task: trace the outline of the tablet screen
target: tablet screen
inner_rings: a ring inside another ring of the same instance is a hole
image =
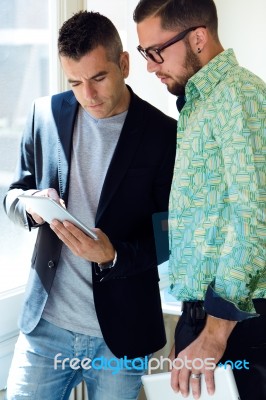
[[[61,222],[68,221],[72,223],[80,229],[87,235],[96,240],[97,240],[97,235],[91,229],[87,227],[80,221],[66,210],[65,208],[49,197],[39,196],[19,195],[19,199],[29,206],[40,216],[48,223],[50,224],[53,219],[55,219]]]

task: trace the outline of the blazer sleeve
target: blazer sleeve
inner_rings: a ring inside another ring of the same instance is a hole
[[[57,148],[58,138],[56,120],[56,108],[52,109],[51,98],[47,96],[34,101],[28,116],[21,139],[20,148],[14,179],[4,200],[4,208],[7,215],[14,223],[29,229],[40,226],[26,213],[24,205],[18,198],[21,193],[30,194],[36,191],[52,187],[58,190],[58,165]],[[60,100],[56,102],[60,105]]]
[[[34,104],[33,104],[26,123],[20,145],[20,153],[18,159],[14,178],[13,182],[10,186],[3,203],[6,214],[14,223],[19,225],[28,229],[35,225],[37,226],[26,212],[25,207],[18,198],[18,196],[24,193],[31,194],[36,191],[35,171],[34,164],[34,147],[33,130],[32,128],[34,124]]]

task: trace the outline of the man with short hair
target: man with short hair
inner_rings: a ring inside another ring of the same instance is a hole
[[[129,54],[123,50],[119,34],[110,20],[98,13],[84,11],[76,14],[63,24],[59,34],[58,47],[61,64],[72,90],[35,101],[22,137],[21,150],[16,176],[6,196],[4,204],[7,215],[16,223],[30,229],[38,227],[38,235],[32,258],[32,266],[19,325],[21,330],[8,379],[7,399],[56,400],[67,400],[73,387],[85,379],[90,400],[110,400],[137,399],[141,384],[141,375],[145,372],[149,355],[165,345],[165,335],[158,282],[158,273],[152,221],[152,215],[167,210],[175,156],[176,122],[137,96],[125,83],[129,70]],[[94,227],[98,240],[92,239],[71,223],[53,220],[50,226],[17,196],[22,194],[50,197],[59,203],[64,202],[71,213],[89,227]]]
[[[265,222],[266,200],[265,194],[266,172],[265,150],[266,146],[266,85],[262,80],[239,65],[232,49],[224,50],[218,38],[218,19],[214,0],[140,0],[134,13],[139,39],[138,50],[147,61],[148,72],[154,72],[171,93],[178,96],[178,107],[185,95],[185,102],[179,117],[177,139],[177,154],[169,203],[170,293],[183,303],[183,313],[177,325],[175,335],[175,356],[189,360],[213,358],[215,362],[245,360],[249,362],[249,369],[234,370],[241,399],[266,399],[266,271]],[[172,369],[172,387],[187,396],[190,385],[195,398],[200,398],[200,374],[204,374],[209,393],[214,393],[214,373],[203,366],[197,368]]]

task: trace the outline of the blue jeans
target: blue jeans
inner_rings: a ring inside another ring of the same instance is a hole
[[[146,371],[147,357],[132,360],[122,359],[117,359],[110,351],[102,338],[95,337],[74,333],[58,327],[42,319],[34,331],[26,335],[21,332],[17,342],[13,359],[9,374],[7,388],[7,400],[29,399],[34,400],[68,400],[71,390],[83,380],[86,382],[89,400],[120,400],[137,399],[141,385],[141,377]]]

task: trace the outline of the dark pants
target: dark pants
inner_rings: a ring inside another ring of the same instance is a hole
[[[249,369],[233,369],[234,374],[241,400],[266,400],[266,314],[259,317],[254,317],[238,323],[231,334],[228,341],[226,350],[221,360],[222,364],[228,360],[233,362],[240,360],[247,360]],[[206,316],[202,308],[202,302],[194,303],[194,311],[189,308],[184,310],[177,324],[175,334],[175,344],[176,356],[193,341],[194,341],[205,326]]]

